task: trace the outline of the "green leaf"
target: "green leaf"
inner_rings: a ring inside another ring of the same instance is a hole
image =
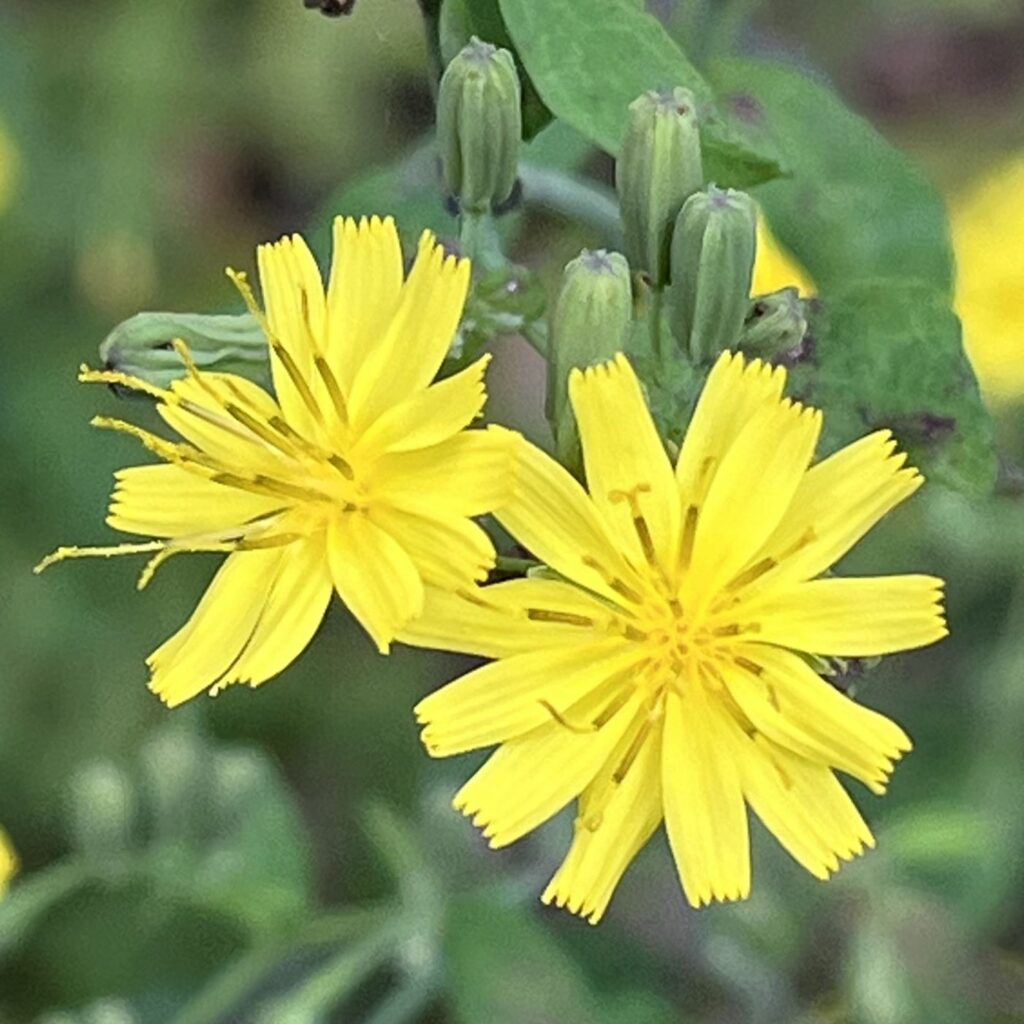
[[[919,278],[948,293],[954,274],[943,201],[922,173],[900,152],[889,144],[866,120],[849,110],[831,90],[801,72],[771,62],[749,59],[727,59],[715,64],[712,74],[724,106],[745,120],[750,130],[775,142],[790,176],[761,185],[755,192],[780,240],[803,263],[822,292],[846,285],[852,279],[893,274],[903,278]]]
[[[523,69],[523,65],[507,27],[498,0],[446,0],[445,7],[462,8],[461,22],[467,34],[466,43],[469,36],[474,35],[486,41],[512,51],[515,57],[522,84],[522,106],[524,139],[531,139],[552,121],[552,114],[542,99],[533,83]]]
[[[876,428],[890,427],[915,464],[929,479],[979,495],[990,492],[995,480],[996,462],[992,424],[962,346],[960,325],[941,290],[916,282],[882,279],[857,282],[811,305],[807,359],[794,366],[791,377],[793,393],[826,411],[824,447],[830,451]]]
[[[455,219],[444,203],[443,188],[438,170],[438,158],[434,141],[430,139],[418,145],[405,157],[395,164],[373,169],[332,193],[312,222],[311,246],[316,253],[328,253],[330,249],[331,225],[335,216],[341,215],[354,217],[393,214],[406,248],[413,248],[420,233],[428,228],[441,237],[453,237],[456,231]]]
[[[618,151],[624,131],[629,103],[646,90],[683,85],[695,93],[700,109],[707,175],[722,185],[745,187],[774,178],[781,172],[771,137],[749,133],[738,119],[728,119],[716,108],[711,87],[693,66],[657,20],[629,0],[500,0],[501,9],[518,53],[540,95],[551,111],[612,155]]]
[[[456,900],[451,907],[445,946],[449,995],[456,1024],[551,1024],[598,1024],[608,1019],[575,962],[548,931],[534,912],[502,903],[490,896]]]

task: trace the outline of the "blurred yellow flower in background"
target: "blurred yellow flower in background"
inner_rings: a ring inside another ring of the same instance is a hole
[[[986,395],[995,403],[1007,403],[1024,397],[1024,155],[1019,155],[994,170],[965,195],[952,203],[951,220],[957,267],[956,308],[963,322],[966,349]]]
[[[427,231],[408,279],[394,221],[337,219],[334,226],[334,261],[326,290],[312,253],[298,235],[259,248],[258,262],[266,313],[258,307],[244,275],[229,271],[267,335],[276,398],[241,376],[199,371],[179,341],[188,374],[164,389],[118,371],[83,371],[80,379],[124,386],[156,397],[159,416],[184,439],[176,443],[123,421],[100,417],[94,424],[131,434],[167,464],[137,466],[118,471],[107,523],[116,529],[157,539],[112,547],[60,548],[36,568],[67,558],[152,552],[139,583],[141,589],[166,557],[189,550],[228,553],[189,622],[149,657],[150,687],[170,707],[234,683],[257,685],[284,669],[304,650],[320,624],[334,590],[384,654],[400,628],[422,611],[425,584],[466,587],[485,579],[496,558],[491,540],[470,517],[490,510],[508,488],[508,431],[464,429],[483,411],[486,357],[438,383],[433,383],[459,325],[469,281],[469,262],[448,256]]]
[[[424,615],[400,633],[406,642],[498,658],[428,696],[415,708],[429,753],[439,757],[499,744],[498,749],[455,797],[455,806],[473,819],[495,848],[515,842],[578,798],[575,840],[542,898],[596,922],[603,915],[619,879],[663,819],[685,893],[692,906],[747,897],[751,884],[747,804],[799,863],[821,879],[874,843],[871,832],[834,772],[842,771],[882,794],[896,762],[912,745],[899,725],[846,697],[819,676],[805,655],[872,656],[920,647],[946,636],[939,579],[925,575],[819,578],[890,510],[915,492],[923,480],[887,432],[879,430],[812,466],[823,414],[782,397],[786,370],[725,353],[710,374],[674,468],[651,418],[638,381],[625,357],[570,377],[570,397],[581,436],[588,490],[542,451],[521,440],[513,497],[495,513],[501,524],[555,572],[455,594],[429,590]]]
[[[0,899],[4,896],[12,879],[18,871],[19,863],[16,853],[8,835],[4,829],[0,826]]]
[[[763,214],[758,216],[757,253],[751,290],[753,295],[765,295],[789,287],[797,287],[802,296],[814,294],[815,287],[809,275],[792,254],[774,237]]]
[[[4,213],[13,201],[19,166],[19,156],[13,140],[7,132],[4,123],[0,119],[0,216]]]

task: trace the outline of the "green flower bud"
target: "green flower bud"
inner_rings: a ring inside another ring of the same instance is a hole
[[[437,110],[437,130],[446,187],[464,212],[484,213],[508,199],[515,185],[522,132],[520,83],[513,58],[509,52],[473,37],[470,43],[449,63],[440,83]]]
[[[767,295],[757,296],[750,301],[740,336],[738,348],[745,353],[770,359],[795,348],[801,343],[807,328],[804,304],[799,297],[799,292],[794,286]]]
[[[579,457],[579,439],[568,401],[568,379],[572,368],[583,368],[608,359],[626,347],[632,321],[632,297],[629,265],[621,253],[585,250],[566,266],[559,295],[551,319],[547,413],[555,435],[557,456],[567,467],[577,468]]]
[[[649,91],[630,104],[627,127],[615,174],[625,234],[626,254],[633,268],[644,272],[656,288],[667,284],[670,239],[674,221],[683,204],[703,183],[700,137],[694,96],[688,89],[676,88],[671,90]]]
[[[172,343],[176,339],[182,339],[200,369],[238,374],[265,386],[269,383],[269,357],[267,340],[255,319],[249,315],[211,315],[144,312],[131,317],[113,329],[100,346],[99,355],[105,367],[136,376],[162,387],[185,375],[185,368]]]
[[[752,199],[743,192],[719,189],[711,185],[706,192],[695,194],[685,203],[676,220],[671,249],[671,325],[673,335],[689,352],[694,362],[708,362],[722,350],[737,346],[748,310],[756,247],[756,210]]]
[[[131,845],[136,807],[135,791],[126,774],[110,762],[103,761],[90,764],[76,772],[71,785],[71,826],[74,845],[81,854],[100,860],[122,853]]]

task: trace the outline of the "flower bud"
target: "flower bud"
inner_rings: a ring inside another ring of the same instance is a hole
[[[510,53],[474,37],[448,65],[440,83],[437,110],[437,128],[444,178],[448,191],[457,199],[463,212],[483,213],[508,199],[515,185],[522,132],[520,84],[514,61]]]
[[[750,301],[740,336],[738,348],[749,355],[770,359],[797,348],[803,339],[807,326],[804,306],[795,287],[789,287],[767,295],[757,296]]]
[[[113,329],[100,346],[99,355],[105,367],[139,377],[164,388],[174,379],[184,376],[185,368],[172,343],[180,338],[188,348],[194,361],[201,369],[239,374],[265,386],[269,381],[268,342],[257,322],[251,315],[212,315],[144,312],[131,317]]]
[[[722,350],[737,345],[749,307],[756,241],[756,210],[752,199],[743,192],[719,189],[712,185],[706,191],[693,195],[684,205],[675,223],[671,251],[671,323],[673,335],[689,352],[694,362],[708,362]]]
[[[77,851],[98,861],[122,853],[130,846],[134,827],[135,805],[135,794],[132,784],[123,771],[110,762],[102,761],[77,769],[71,785],[71,819],[72,839]]]
[[[632,297],[629,265],[621,253],[585,250],[566,266],[551,321],[547,402],[547,414],[555,435],[557,456],[565,464],[574,469],[579,457],[579,440],[568,400],[568,379],[572,368],[583,368],[606,360],[626,347],[632,321]]]
[[[625,235],[626,254],[633,268],[644,272],[656,288],[667,284],[670,239],[673,223],[685,200],[703,185],[703,174],[699,130],[694,96],[686,88],[646,92],[630,105],[627,127],[615,174]]]

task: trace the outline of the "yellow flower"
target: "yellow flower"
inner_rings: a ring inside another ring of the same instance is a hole
[[[11,881],[19,869],[19,861],[15,850],[5,830],[0,827],[0,899],[5,895]]]
[[[927,645],[947,635],[941,609],[942,580],[921,575],[818,579],[881,518],[923,482],[886,431],[871,434],[810,468],[822,414],[781,397],[786,371],[725,353],[709,376],[676,466],[671,465],[628,361],[623,357],[571,378],[570,395],[581,435],[589,493],[550,457],[523,441],[519,445],[515,495],[496,515],[507,529],[554,572],[456,594],[429,591],[424,616],[402,631],[402,640],[498,658],[427,697],[415,708],[429,752],[441,757],[500,743],[500,747],[454,798],[496,848],[512,843],[579,798],[573,844],[542,898],[597,922],[627,866],[663,819],[687,899],[694,905],[748,896],[750,885],[747,803],[799,863],[822,879],[873,842],[871,833],[833,771],[846,772],[881,794],[895,763],[912,745],[898,725],[848,698],[820,678],[805,654],[871,656]]]
[[[19,155],[14,143],[0,121],[0,215],[7,211],[13,199],[19,174]]]
[[[956,308],[963,321],[966,347],[986,395],[996,403],[1012,402],[1024,396],[1024,179],[1024,156],[1018,156],[989,176],[952,209],[953,241],[957,264]]]
[[[132,434],[167,463],[119,470],[107,522],[117,529],[158,539],[108,548],[60,548],[36,569],[70,556],[154,552],[138,583],[143,587],[161,561],[180,551],[229,552],[189,622],[150,656],[151,689],[171,706],[233,683],[259,684],[286,668],[308,645],[335,589],[384,654],[399,629],[422,611],[425,581],[438,586],[465,586],[485,578],[495,556],[486,533],[467,517],[489,511],[508,486],[508,431],[464,431],[483,408],[485,358],[437,384],[432,384],[460,320],[469,280],[469,263],[446,256],[429,233],[423,235],[414,267],[403,284],[403,258],[393,220],[337,220],[334,226],[334,261],[326,292],[311,253],[298,235],[259,248],[258,258],[266,315],[258,309],[243,275],[230,271],[270,339],[275,398],[242,377],[198,371],[180,344],[189,374],[166,390],[114,371],[83,371],[80,378],[138,389],[158,398],[157,412],[184,440],[175,443],[121,421],[98,417],[95,424]]]
[[[815,286],[808,273],[786,249],[774,237],[763,215],[758,218],[757,252],[752,287],[752,295],[766,295],[790,286],[797,287],[800,293],[805,296],[814,294]]]

